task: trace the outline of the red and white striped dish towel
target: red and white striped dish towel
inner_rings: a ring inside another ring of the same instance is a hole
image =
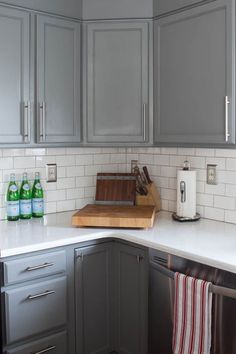
[[[209,290],[211,283],[184,275],[179,273],[175,273],[175,294],[174,317],[173,342],[172,341],[173,354],[210,354],[211,342],[211,329],[212,307],[212,294]]]

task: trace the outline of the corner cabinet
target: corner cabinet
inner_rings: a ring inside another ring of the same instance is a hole
[[[37,128],[37,139],[39,143],[71,143],[80,141],[80,24],[72,21],[46,16],[37,15],[37,96],[38,100],[37,119],[38,123]]]
[[[149,140],[149,117],[150,113],[149,90],[149,44],[150,36],[149,27],[152,25],[146,21],[135,22],[121,21],[110,21],[106,22],[95,22],[86,24],[86,53],[85,60],[87,64],[86,76],[85,109],[84,116],[86,117],[85,124],[87,128],[87,143],[147,143]]]
[[[148,300],[148,258],[146,250],[139,248],[117,241],[111,241],[100,244],[79,248],[75,250],[75,279],[76,325],[76,354],[108,354],[112,353],[123,354],[148,354],[147,344]]]
[[[112,291],[112,242],[106,243],[75,249],[75,283],[76,305],[76,354],[109,354],[114,350],[113,335]]]
[[[213,146],[225,146],[235,143],[235,91],[234,87],[235,77],[235,55],[234,51],[235,45],[235,15],[234,0],[217,0],[212,2],[156,20],[154,26],[154,97],[155,143],[160,144],[164,143],[179,144],[199,144]]]
[[[30,139],[30,126],[29,103],[30,95],[29,82],[30,68],[29,64],[30,58],[30,16],[27,12],[21,11],[15,9],[0,7],[0,46],[1,50],[0,57],[0,144],[22,144],[29,143]]]
[[[148,261],[146,251],[142,249],[120,243],[116,243],[115,250],[115,277],[116,281],[115,286],[115,325],[116,351],[120,354],[147,354],[148,352],[147,340],[148,330]]]

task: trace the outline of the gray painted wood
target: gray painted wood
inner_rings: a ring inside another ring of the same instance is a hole
[[[235,31],[232,13],[233,11],[232,0],[217,0],[211,3],[188,10],[178,14],[168,16],[159,20],[155,21],[155,33],[154,37],[155,53],[155,69],[155,111],[154,115],[155,125],[155,143],[189,143],[194,144],[199,143],[216,145],[225,143],[225,111],[224,98],[228,95],[230,100],[229,111],[229,128],[230,134],[229,143],[235,143],[235,114],[234,103],[235,99],[234,82],[234,37]]]
[[[87,140],[91,143],[118,143],[125,142],[132,143],[148,142],[149,116],[149,101],[148,92],[149,86],[148,69],[149,59],[148,54],[149,26],[148,22],[121,22],[103,22],[89,23],[87,26],[87,41],[86,45],[87,55],[86,59],[87,63],[87,97],[86,101],[87,115]]]
[[[123,354],[147,354],[147,329],[148,307],[148,265],[146,252],[141,249],[123,244],[117,242],[115,252],[115,277],[116,281],[115,300],[115,321],[116,329],[115,333],[116,345],[115,347],[118,353]]]
[[[1,50],[0,61],[0,125],[0,143],[3,143],[7,145],[13,143],[24,143],[23,133],[24,125],[24,106],[29,100],[29,17],[28,13],[21,11],[0,7],[0,46]],[[31,137],[29,135],[27,143]]]
[[[83,19],[118,19],[125,18],[129,19],[134,18],[149,18],[153,16],[153,0],[118,0],[120,1],[114,0],[83,0]]]
[[[41,352],[49,348],[55,348],[51,350],[50,351],[51,354],[69,354],[69,353],[67,349],[67,335],[65,331],[61,332],[61,333],[51,336],[35,341],[31,342],[33,343],[18,346],[15,348],[6,350],[6,354],[29,354]]]
[[[49,13],[67,16],[70,17],[79,18],[79,20],[82,16],[82,0],[49,0],[51,1],[45,0],[3,0],[2,2],[7,4],[25,7],[26,8],[38,11],[48,12]]]
[[[174,11],[179,10],[192,5],[198,5],[203,4],[208,0],[154,0],[153,3],[153,8],[154,16],[158,16]]]
[[[66,277],[61,277],[53,280],[48,280],[32,285],[27,285],[14,289],[7,289],[4,293],[5,316],[6,334],[6,345],[48,331],[61,326],[66,325],[67,317],[67,306],[66,283]],[[52,294],[36,298],[31,300],[29,296],[41,294],[48,291],[55,291]]]
[[[37,76],[38,98],[38,142],[50,142],[54,143],[73,142],[80,142],[80,24],[75,22],[46,16],[39,15],[37,18]],[[45,101],[45,119],[42,124],[42,110],[40,113],[40,105]]]
[[[111,303],[112,299],[111,295],[112,287],[112,243],[106,243],[77,249],[75,253],[76,260],[75,265],[76,313],[76,354],[107,354],[113,351],[113,332]]]
[[[66,255],[64,250],[61,251],[45,253],[41,255],[34,255],[30,257],[26,257],[7,261],[3,262],[4,276],[3,275],[4,285],[7,285],[15,283],[20,283],[26,281],[33,280],[37,278],[42,277],[48,276],[53,274],[62,273],[66,271]]]

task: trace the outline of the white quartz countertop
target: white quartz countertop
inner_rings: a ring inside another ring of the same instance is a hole
[[[0,257],[6,257],[73,244],[77,244],[81,242],[110,237],[115,237],[141,245],[156,249],[226,270],[236,273],[236,225],[232,224],[202,219],[200,221],[191,223],[180,223],[173,221],[170,213],[166,212],[160,212],[156,217],[154,228],[148,230],[136,229],[112,229],[90,228],[76,228],[71,226],[71,218],[73,212],[46,215],[43,219],[33,219],[29,221],[8,222],[4,221],[0,221]]]

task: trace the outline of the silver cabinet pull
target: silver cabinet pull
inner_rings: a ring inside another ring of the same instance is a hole
[[[31,352],[31,354],[41,354],[46,353],[52,350],[56,349],[56,346],[50,346],[40,351],[35,352]]]
[[[26,271],[33,271],[49,267],[54,266],[54,263],[43,263],[45,264],[35,266],[29,267],[26,268]]]
[[[45,102],[41,102],[43,103],[40,103],[39,108],[40,112],[39,117],[40,117],[39,128],[39,134],[40,142],[46,141],[45,140],[45,126],[46,110],[46,106]]]
[[[145,142],[146,139],[146,105],[144,102],[143,107],[143,136]]]
[[[225,141],[228,142],[230,136],[229,131],[229,106],[230,102],[228,96],[225,96]]]
[[[47,290],[46,292],[45,290],[45,292],[33,295],[29,295],[27,298],[27,300],[31,300],[36,299],[50,295],[54,294],[56,292],[52,290],[52,291]]]
[[[25,143],[29,142],[29,125],[30,109],[30,102],[26,102],[25,104],[24,102],[24,106],[23,127],[23,138]]]

